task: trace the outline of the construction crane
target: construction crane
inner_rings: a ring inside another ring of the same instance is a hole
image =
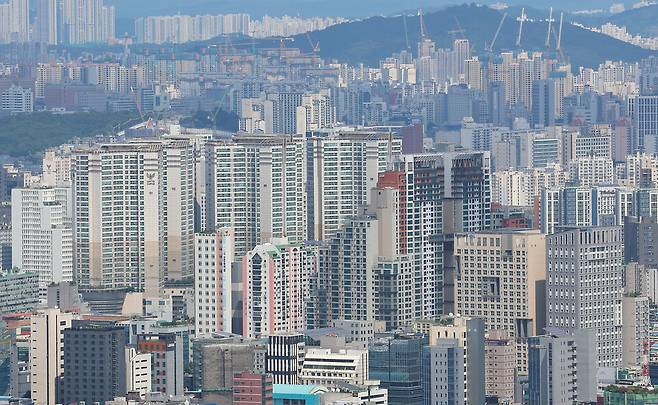
[[[285,48],[285,42],[288,41],[294,41],[294,38],[289,37],[285,37],[281,36],[283,37],[279,37],[279,64],[283,66],[284,54],[283,56],[283,51]]]
[[[281,50],[285,49],[285,42],[288,41],[294,41],[294,38],[290,37],[279,37],[279,45]]]
[[[560,59],[563,63],[565,60],[564,54],[561,47],[562,34],[563,24],[563,12],[561,12],[560,17],[559,28],[557,40],[556,45],[556,49],[560,58]]]
[[[517,17],[517,21],[519,21],[519,28],[517,37],[516,42],[516,48],[520,48],[521,46],[521,41],[523,29],[524,22],[528,20],[527,16],[525,13],[525,8],[522,8],[522,9],[520,17]]]
[[[144,122],[144,115],[143,110],[141,105],[141,101],[135,89],[131,86],[130,89],[134,99],[136,107],[140,116],[142,122]]]
[[[124,36],[123,47],[122,60],[121,62],[123,66],[127,66],[128,64],[129,59],[130,55],[130,51],[129,42],[130,38],[127,32],[126,32]]]
[[[548,22],[548,29],[544,46],[547,50],[548,49],[550,45],[550,38],[552,27],[552,23],[554,22],[553,15],[553,9],[554,8],[550,7]]]
[[[497,37],[498,37],[504,22],[507,16],[507,13],[504,13],[499,23],[492,40],[487,50],[489,54],[493,53],[493,51]]]
[[[320,44],[319,40],[315,45],[311,39],[309,32],[307,31],[305,34],[311,48],[314,54],[318,54],[320,51]]]
[[[422,9],[419,9],[418,11],[420,30],[421,40],[426,38],[426,34],[424,22],[423,18],[423,14]]]
[[[410,47],[408,32],[408,28],[407,23],[406,14],[403,13],[403,20],[405,39],[406,45],[406,49],[408,50],[412,49]]]
[[[459,20],[456,15],[453,16],[458,29],[454,31],[461,34],[461,38],[459,39],[464,39],[465,35],[464,36],[465,31],[462,27]]]

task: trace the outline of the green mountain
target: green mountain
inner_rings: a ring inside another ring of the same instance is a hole
[[[374,66],[379,60],[408,47],[415,52],[420,37],[419,18],[413,15],[406,17],[407,35],[403,16],[387,17],[375,17],[330,27],[324,30],[310,33],[310,41],[303,34],[295,37],[294,46],[310,51],[310,43],[320,42],[320,53],[324,58],[353,63],[363,63]],[[449,47],[453,39],[464,37],[469,39],[476,52],[482,54],[491,41],[502,16],[500,12],[484,6],[472,5],[463,5],[450,7],[424,16],[426,31],[439,47]],[[567,59],[575,66],[586,66],[595,67],[607,60],[635,61],[656,53],[614,39],[610,37],[568,24],[565,17],[562,36],[562,48]],[[521,47],[527,51],[545,50],[544,45],[547,32],[547,23],[543,21],[528,21],[524,25]],[[509,15],[504,22],[494,48],[495,52],[514,49],[518,30],[516,15]],[[550,48],[554,51],[557,35],[551,35]]]

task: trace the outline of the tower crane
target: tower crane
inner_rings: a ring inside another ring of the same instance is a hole
[[[285,49],[285,42],[290,41],[294,41],[294,38],[290,37],[285,37],[281,36],[283,37],[279,37],[279,41],[280,49]]]
[[[546,36],[545,45],[544,45],[546,49],[548,49],[550,45],[550,36],[552,28],[552,23],[554,22],[553,15],[553,8],[551,7],[549,12],[548,25],[548,30]]]
[[[309,32],[307,31],[305,34],[313,53],[317,55],[320,51],[320,44],[319,40],[315,45],[311,39]]]
[[[403,21],[405,37],[406,49],[408,50],[412,49],[410,47],[409,41],[408,30],[406,15],[406,14],[403,13]]]
[[[563,13],[562,11],[560,15],[559,28],[558,35],[556,45],[556,49],[561,60],[563,62],[565,61],[564,54],[561,47],[562,34],[563,24]]]
[[[500,32],[504,22],[507,16],[507,13],[504,13],[499,23],[492,40],[491,43],[487,49],[488,53],[493,53],[494,46],[498,36]]]
[[[519,26],[518,33],[516,41],[516,48],[520,48],[524,22],[528,20],[527,16],[525,13],[525,8],[522,8],[521,14],[520,17],[517,17],[517,21],[519,21]]]
[[[420,30],[421,40],[424,39],[425,39],[426,35],[425,27],[423,18],[423,14],[422,9],[419,9],[418,11]]]
[[[454,31],[461,33],[461,38],[459,39],[464,39],[465,35],[465,31],[462,27],[459,20],[456,15],[453,16],[458,29]]]

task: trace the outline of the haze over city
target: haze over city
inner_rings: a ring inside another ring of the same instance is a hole
[[[226,0],[0,0],[0,405],[623,405],[658,404],[658,165],[658,4],[652,1],[537,0],[467,3],[433,0]]]

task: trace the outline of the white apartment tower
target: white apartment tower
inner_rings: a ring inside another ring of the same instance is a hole
[[[209,143],[212,164],[211,173],[214,202],[209,208],[209,217],[215,228],[233,228],[235,240],[235,254],[240,258],[257,245],[270,242],[274,238],[287,237],[291,243],[303,242],[306,238],[306,157],[304,141],[288,136],[265,136],[236,137],[233,141]]]
[[[9,0],[9,14],[10,18],[9,25],[9,38],[11,42],[15,42],[24,43],[30,41],[29,6],[29,0]]]
[[[194,171],[192,149],[188,141],[170,140],[105,145],[87,150],[79,150],[74,157],[72,178],[75,201],[75,241],[76,271],[79,284],[84,287],[131,288],[157,296],[160,285],[166,280],[175,280],[193,274],[194,190]]]
[[[356,216],[361,208],[369,204],[371,189],[377,185],[378,175],[386,170],[395,157],[401,153],[402,145],[401,139],[387,134],[360,132],[339,132],[323,136],[315,136],[310,139],[308,147],[309,167],[308,207],[309,211],[309,232],[308,239],[317,240],[326,240],[332,237],[348,218]]]
[[[307,131],[332,127],[336,122],[336,112],[334,103],[328,90],[324,90],[318,93],[311,93],[302,95],[302,104],[296,108],[296,133],[300,135],[305,135]]]
[[[63,28],[64,38],[59,38],[60,43],[73,44],[96,43],[106,42],[116,37],[115,32],[116,12],[114,6],[105,6],[103,0],[62,0],[62,21],[58,22]]]
[[[232,228],[225,228],[212,233],[195,234],[194,254],[195,258],[195,287],[194,291],[195,297],[195,307],[196,337],[210,336],[214,333],[227,332],[232,332],[232,279],[231,274],[234,257],[234,240]]]
[[[34,40],[37,42],[49,45],[57,45],[58,41],[58,0],[36,0],[36,17],[34,25]]]
[[[74,282],[72,211],[71,190],[67,188],[19,188],[12,190],[12,262],[14,266],[26,272],[31,272],[39,275],[39,287],[41,299],[45,298],[48,285],[54,282]]]

